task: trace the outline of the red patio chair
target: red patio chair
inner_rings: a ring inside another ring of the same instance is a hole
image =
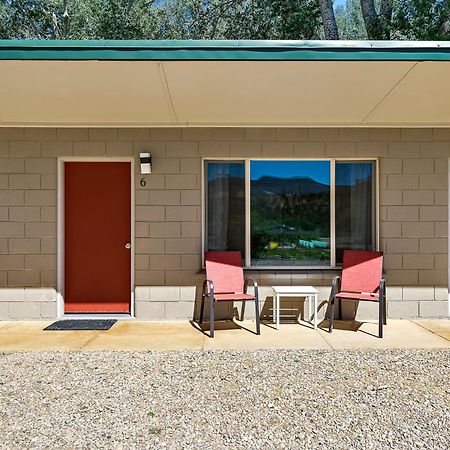
[[[379,338],[383,338],[383,324],[387,325],[386,314],[386,292],[385,281],[382,277],[383,252],[344,250],[343,259],[342,279],[338,276],[333,279],[332,288],[329,301],[329,332],[331,333],[333,329],[334,311],[335,300],[339,300],[339,319],[342,320],[342,309],[341,302],[346,300],[379,302]]]
[[[256,334],[260,334],[259,300],[258,295],[258,287],[256,281],[250,278],[244,278],[241,255],[239,251],[210,251],[205,253],[206,279],[203,285],[200,319],[199,323],[202,325],[205,299],[207,296],[210,301],[210,337],[214,338],[214,307],[216,302],[229,301],[255,301],[256,323]],[[250,281],[254,287],[254,295],[247,294],[247,286]]]

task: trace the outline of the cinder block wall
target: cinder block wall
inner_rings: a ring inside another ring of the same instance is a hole
[[[385,254],[385,265],[388,288],[388,312],[391,318],[438,317],[447,315],[448,159],[450,155],[450,129],[279,129],[269,128],[81,129],[0,128],[0,319],[30,319],[56,317],[56,181],[58,156],[131,156],[149,150],[153,158],[153,173],[145,177],[148,185],[139,185],[140,175],[136,174],[135,310],[137,318],[148,320],[189,319],[197,313],[199,292],[204,276],[201,272],[201,157],[380,157],[380,245]],[[333,272],[311,270],[298,273],[263,271],[250,273],[260,282],[263,301],[263,316],[271,316],[271,284],[312,284],[319,287],[321,303],[327,299]],[[376,316],[376,306],[365,303],[358,307],[358,315],[363,318]],[[284,304],[301,315],[304,306],[301,300]],[[252,317],[252,307],[247,305],[248,316]],[[353,306],[346,313],[352,315]]]

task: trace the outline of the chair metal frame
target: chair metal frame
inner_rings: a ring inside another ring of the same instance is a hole
[[[386,284],[385,279],[381,278],[378,288],[378,298],[374,297],[371,299],[363,299],[351,296],[352,293],[349,292],[349,297],[344,297],[336,298],[339,302],[339,310],[338,314],[339,320],[342,320],[342,301],[350,300],[351,301],[364,301],[379,302],[378,332],[378,337],[383,339],[383,325],[387,325],[386,298]],[[336,295],[340,293],[342,276],[337,276],[333,278],[329,302],[329,332],[331,333],[333,329],[334,317],[334,312],[336,297]],[[354,294],[363,294],[355,292]],[[375,252],[367,252],[371,254]],[[344,269],[342,275],[344,277]],[[350,249],[345,252],[351,251]]]
[[[258,284],[253,278],[247,277],[244,278],[244,283],[242,293],[238,292],[226,292],[216,293],[217,295],[222,294],[233,294],[235,297],[228,299],[223,299],[217,300],[215,295],[214,284],[212,280],[206,279],[203,284],[200,315],[199,324],[201,325],[203,321],[205,299],[209,297],[210,311],[210,315],[209,319],[210,323],[210,337],[213,338],[215,333],[214,327],[215,309],[215,302],[241,301],[242,303],[241,322],[244,318],[245,304],[246,301],[255,301],[256,329],[256,334],[260,336],[260,323],[259,300]],[[248,285],[251,283],[254,289],[254,295],[250,297],[247,293]],[[240,299],[239,294],[244,294]],[[244,269],[241,266],[242,274]]]

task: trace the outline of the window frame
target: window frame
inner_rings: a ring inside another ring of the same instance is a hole
[[[285,157],[281,158],[259,157],[202,157],[201,176],[201,194],[202,202],[201,215],[202,237],[202,266],[204,269],[204,254],[206,249],[207,227],[207,186],[205,182],[207,162],[244,162],[245,176],[245,243],[244,268],[248,270],[263,271],[295,271],[334,270],[338,269],[342,266],[336,263],[336,238],[335,209],[336,202],[335,193],[335,172],[336,162],[372,162],[374,166],[375,174],[373,182],[374,184],[374,201],[372,206],[374,218],[374,243],[375,251],[379,251],[380,245],[379,226],[380,216],[380,211],[379,192],[380,188],[379,171],[379,157],[316,158],[312,157],[306,158]],[[250,217],[251,196],[250,187],[251,183],[250,176],[250,161],[325,161],[330,163],[330,265],[320,266],[251,266],[251,222]]]

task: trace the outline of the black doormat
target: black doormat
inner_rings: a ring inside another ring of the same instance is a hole
[[[70,330],[108,330],[118,321],[115,319],[71,319],[69,320],[60,320],[53,323],[45,328],[44,327],[44,331],[53,330],[61,331]]]

